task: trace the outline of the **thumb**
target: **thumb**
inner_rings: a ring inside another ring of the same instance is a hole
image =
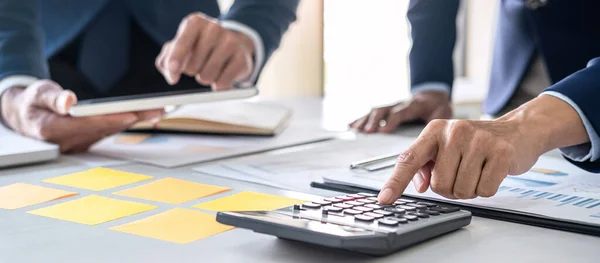
[[[410,182],[415,176],[420,169],[422,167],[427,164],[436,153],[437,149],[437,141],[433,135],[434,134],[423,134],[405,151],[401,154],[399,156],[392,175],[383,187],[378,197],[379,204],[391,204],[402,194]]]
[[[75,104],[77,100],[76,95],[72,91],[64,90],[62,88],[58,83],[48,80],[41,80],[33,83],[27,89],[28,95],[32,97],[33,105],[47,109],[60,115],[66,115],[71,107]]]

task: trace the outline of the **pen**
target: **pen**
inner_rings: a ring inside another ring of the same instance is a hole
[[[352,169],[363,167],[369,165],[386,161],[397,158],[398,154],[391,154],[393,155],[388,155],[378,156],[368,159],[352,163],[351,162],[350,169]]]

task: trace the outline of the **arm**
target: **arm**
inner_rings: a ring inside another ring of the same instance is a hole
[[[567,160],[582,168],[591,172],[600,172],[600,138],[597,131],[600,131],[600,108],[597,103],[600,98],[600,56],[588,62],[588,67],[573,74],[552,86],[542,93],[542,95],[550,95],[562,100],[570,105],[577,113],[580,119],[580,125],[585,128],[587,136],[586,141],[578,144],[561,143],[561,141],[558,137],[554,145],[551,145],[552,149],[559,148],[565,156]]]
[[[227,14],[223,15],[220,19],[223,26],[229,29],[242,32],[250,36],[255,46],[255,66],[250,78],[254,82],[260,72],[275,50],[279,47],[282,37],[289,27],[290,24],[296,20],[296,11],[300,0],[272,0],[268,1],[260,0],[236,0]]]
[[[410,0],[407,16],[411,26],[412,47],[409,55],[410,67],[411,89],[412,94],[423,91],[443,91],[451,93],[454,76],[453,61],[452,57],[456,39],[456,17],[459,5],[459,0]]]

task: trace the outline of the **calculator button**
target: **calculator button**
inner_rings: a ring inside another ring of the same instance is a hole
[[[378,198],[376,197],[369,197],[365,199],[376,201],[378,201]]]
[[[429,214],[420,212],[411,212],[407,214],[412,215],[419,217],[420,218],[429,218]]]
[[[342,211],[346,214],[355,215],[362,214],[363,212],[357,210],[351,209],[346,209]]]
[[[364,212],[370,212],[374,210],[374,209],[366,207],[361,206],[357,206],[352,209]]]
[[[302,204],[302,207],[305,208],[309,208],[316,209],[322,207],[320,206],[322,205],[318,204],[312,202],[308,202],[310,203],[306,203]]]
[[[318,200],[316,201],[312,201],[312,203],[314,203],[322,205],[330,205],[331,203],[331,202],[323,200]]]
[[[344,201],[351,201],[355,199],[356,198],[345,196],[337,196],[339,197],[335,197]]]
[[[408,223],[408,220],[406,218],[396,217],[388,217],[385,219],[396,221],[399,223],[403,224]]]
[[[389,226],[396,226],[400,223],[398,221],[385,219],[381,219],[377,221],[380,222],[378,223],[384,225]]]
[[[379,218],[383,218],[384,217],[383,215],[371,212],[368,212],[363,214],[365,215],[379,219]]]
[[[450,213],[454,212],[459,211],[459,208],[455,207],[431,207],[430,210],[435,211],[442,213]]]
[[[380,205],[374,204],[367,204],[363,206],[375,209],[380,209],[384,208]]]
[[[338,207],[344,209],[352,208],[353,206],[354,205],[350,205],[345,203],[335,203],[337,204],[333,204],[333,206]]]
[[[424,205],[428,207],[433,207],[437,206],[436,204],[427,202],[417,202],[417,204]]]
[[[339,203],[343,202],[343,200],[335,197],[331,197],[333,198],[327,198],[323,200],[333,203]]]
[[[406,214],[401,216],[407,219],[407,220],[414,221],[418,220],[418,217],[413,215]]]
[[[331,212],[340,212],[344,209],[343,208],[332,206],[326,206],[328,207],[323,207],[323,209],[328,211]]]
[[[361,199],[366,198],[365,196],[357,194],[350,194],[346,196],[349,197],[356,199]]]
[[[376,201],[365,199],[358,199],[355,201],[360,202],[366,204],[372,204],[376,203]]]
[[[354,206],[362,206],[363,204],[363,203],[355,201],[348,201],[350,202],[345,202],[346,204]]]
[[[405,212],[405,210],[404,209],[396,208],[384,208],[385,211],[389,211],[389,212],[401,214]]]
[[[381,214],[385,216],[389,216],[394,214],[393,212],[382,210],[376,210],[372,212],[375,212],[373,213]]]
[[[403,209],[407,211],[415,211],[416,209],[415,207],[402,205],[398,205],[397,207],[396,205],[396,208]]]
[[[367,197],[374,197],[378,196],[376,194],[368,193],[356,193],[359,195]]]
[[[375,218],[370,216],[364,215],[356,215],[353,217],[357,220],[369,222],[373,221]]]
[[[395,201],[394,204],[397,205],[405,205],[406,203],[407,202],[399,201]]]
[[[440,212],[431,210],[425,210],[424,212],[432,216],[435,216],[440,215]]]
[[[427,207],[428,206],[414,203],[410,203],[405,205],[410,206],[420,209],[426,209]]]
[[[407,203],[415,203],[417,202],[413,200],[400,198],[401,199],[397,199],[397,201],[399,201]]]

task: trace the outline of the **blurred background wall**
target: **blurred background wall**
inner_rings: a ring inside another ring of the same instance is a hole
[[[302,0],[297,14],[298,19],[290,28],[283,40],[281,47],[267,64],[258,84],[263,98],[279,98],[317,96],[323,96],[330,100],[355,105],[356,112],[362,112],[376,106],[410,98],[409,88],[408,53],[410,49],[410,26],[406,18],[408,0]],[[477,109],[487,91],[498,0],[461,0],[461,13],[457,22],[459,36],[455,53],[457,77],[453,99],[456,104],[472,106],[466,114],[470,116],[476,114],[472,109]],[[225,11],[233,0],[222,0]]]

